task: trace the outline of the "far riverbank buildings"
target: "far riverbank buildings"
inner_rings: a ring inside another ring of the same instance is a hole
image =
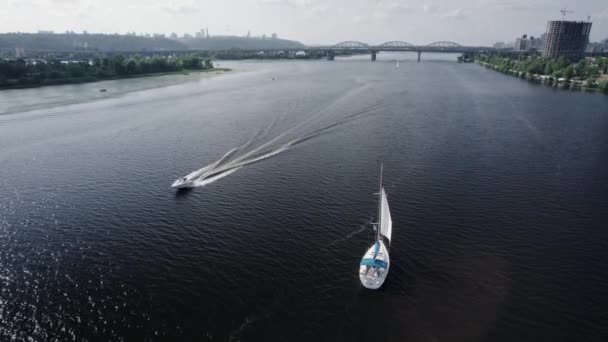
[[[563,21],[549,21],[547,27],[546,38],[543,55],[544,57],[555,58],[564,56],[571,60],[578,60],[584,58],[585,54],[585,50],[589,40],[591,26],[591,22]]]

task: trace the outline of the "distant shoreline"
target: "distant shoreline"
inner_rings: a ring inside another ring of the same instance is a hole
[[[76,84],[94,83],[104,81],[118,80],[138,78],[159,76],[178,75],[187,75],[195,73],[210,73],[217,72],[218,74],[233,71],[229,68],[209,68],[207,69],[189,69],[177,71],[152,73],[129,75],[121,75],[123,76],[116,75],[111,77],[105,78],[88,77],[74,78],[51,80],[53,81],[42,84],[18,84],[6,86],[7,85],[0,86],[0,91],[7,90],[38,88],[50,86]]]

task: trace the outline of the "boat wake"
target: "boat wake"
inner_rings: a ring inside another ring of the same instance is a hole
[[[276,119],[268,127],[258,132],[255,137],[240,146],[231,149],[216,161],[190,173],[174,182],[172,188],[188,188],[205,186],[230,175],[244,167],[270,158],[292,149],[298,145],[317,137],[359,118],[375,114],[383,105],[382,101],[345,116],[339,120],[315,129],[309,129],[299,134],[293,133],[315,121],[325,110],[322,110],[278,135],[256,146],[255,142],[266,136],[276,124]]]
[[[356,235],[357,235],[365,231],[370,231],[371,221],[370,219],[370,221],[365,223],[365,224],[360,225],[358,229],[352,232],[341,238],[335,240],[331,242],[328,246],[328,247],[332,247],[337,244],[341,243],[348,240]]]

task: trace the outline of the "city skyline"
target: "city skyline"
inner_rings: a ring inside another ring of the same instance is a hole
[[[67,31],[105,33],[124,33],[131,32],[176,34],[193,33],[207,27],[211,35],[246,35],[248,31],[259,35],[277,32],[281,38],[297,40],[307,44],[328,44],[354,39],[372,44],[395,39],[408,41],[413,44],[426,44],[439,40],[448,40],[467,45],[491,45],[497,41],[511,41],[523,34],[538,36],[546,31],[547,21],[561,19],[560,8],[565,7],[572,11],[566,15],[566,20],[586,20],[589,15],[593,24],[591,41],[606,39],[608,35],[608,5],[605,1],[591,0],[570,3],[564,2],[507,0],[477,1],[426,1],[420,2],[388,0],[371,1],[359,0],[348,1],[344,0],[327,1],[313,0],[231,0],[219,2],[188,0],[176,0],[167,2],[137,0],[124,4],[114,0],[98,3],[88,0],[29,0],[25,1],[9,0],[8,4],[0,14],[0,32],[36,32],[40,30],[54,31],[58,33]]]

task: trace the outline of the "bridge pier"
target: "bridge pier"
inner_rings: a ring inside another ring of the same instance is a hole
[[[420,51],[417,51],[417,62],[420,62],[421,60],[421,55],[422,51],[418,50]]]
[[[327,60],[329,61],[333,61],[335,58],[335,52],[332,50],[328,50],[327,53]]]
[[[371,50],[371,61],[376,61],[376,59],[377,55],[376,57],[377,52],[375,50]]]

